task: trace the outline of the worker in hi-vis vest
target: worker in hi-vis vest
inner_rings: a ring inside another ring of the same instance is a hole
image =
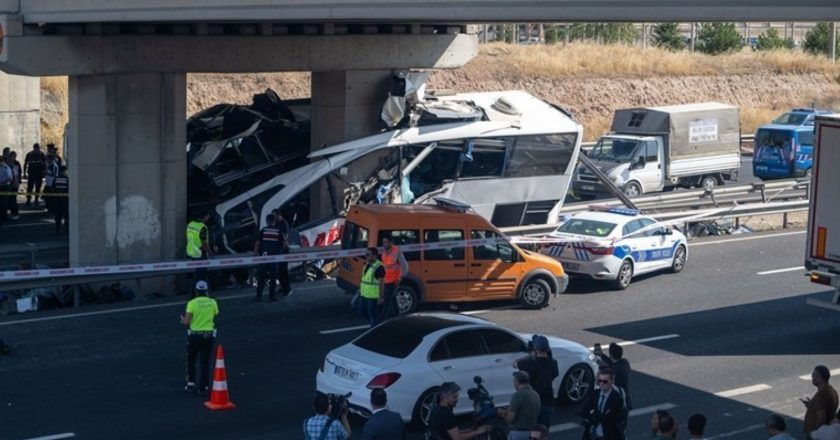
[[[186,251],[187,257],[192,260],[206,260],[211,254],[208,237],[207,224],[210,218],[210,214],[205,214],[201,216],[196,216],[193,220],[188,223],[186,231],[186,240],[187,238]],[[207,270],[204,266],[196,269],[195,277],[196,281],[200,280],[207,281]]]
[[[399,307],[397,302],[396,293],[398,287],[403,277],[407,275],[408,271],[408,265],[405,258],[397,246],[393,244],[392,238],[388,235],[381,238],[383,250],[381,257],[381,261],[385,269],[385,276],[383,280],[383,287],[380,302],[382,306],[381,315],[381,321],[383,321],[399,315]]]
[[[381,296],[383,286],[382,281],[385,276],[385,268],[379,260],[379,250],[375,247],[371,247],[367,249],[366,258],[366,263],[363,269],[361,281],[359,287],[358,309],[361,315],[368,320],[371,328],[379,323]]]

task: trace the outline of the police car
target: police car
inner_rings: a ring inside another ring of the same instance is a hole
[[[666,226],[647,216],[642,215],[636,210],[620,208],[590,206],[589,211],[577,214],[546,237],[550,243],[541,248],[540,252],[553,257],[560,261],[568,275],[611,281],[617,289],[625,289],[636,275],[662,270],[678,273],[683,269],[687,260],[687,240],[683,234]]]

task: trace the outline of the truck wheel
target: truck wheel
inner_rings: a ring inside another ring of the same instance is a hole
[[[629,182],[624,186],[623,193],[628,197],[634,197],[638,196],[642,194],[642,190],[640,185],[636,182]]]
[[[704,176],[701,181],[700,186],[704,189],[713,189],[717,187],[718,183],[718,181],[716,177],[712,176]]]

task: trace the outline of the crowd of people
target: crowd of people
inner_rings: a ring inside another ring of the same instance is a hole
[[[22,164],[18,160],[17,153],[9,148],[4,148],[0,162],[0,227],[9,220],[16,220],[20,218],[20,212],[18,197],[23,179],[27,180],[25,208],[41,208],[39,200],[43,201],[44,206],[54,217],[56,234],[61,234],[62,224],[67,233],[69,180],[65,165],[54,144],[48,144],[46,153],[42,152],[40,144],[35,143],[31,151],[27,153]]]

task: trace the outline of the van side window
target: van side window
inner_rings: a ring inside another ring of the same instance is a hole
[[[524,177],[557,175],[564,174],[570,164],[576,141],[576,134],[572,133],[525,136],[517,137],[504,173],[505,177]]]
[[[506,243],[501,243],[491,244],[487,243],[479,246],[472,246],[473,260],[495,260],[500,259],[506,261],[510,261],[514,251],[512,247]],[[488,230],[472,230],[470,234],[472,239],[476,240],[497,238],[498,234],[494,231]]]
[[[452,241],[459,241],[463,240],[464,234],[462,230],[424,230],[424,243],[432,243]],[[424,260],[463,260],[465,257],[464,246],[445,249],[424,250]]]
[[[381,246],[383,237],[390,236],[393,243],[397,246],[419,244],[419,230],[382,230],[379,234],[378,245]],[[407,261],[420,261],[420,255],[419,251],[414,251],[410,252],[402,252]]]
[[[342,249],[360,249],[369,247],[368,242],[368,230],[365,228],[348,221],[344,225],[344,230],[342,235],[341,244]]]

